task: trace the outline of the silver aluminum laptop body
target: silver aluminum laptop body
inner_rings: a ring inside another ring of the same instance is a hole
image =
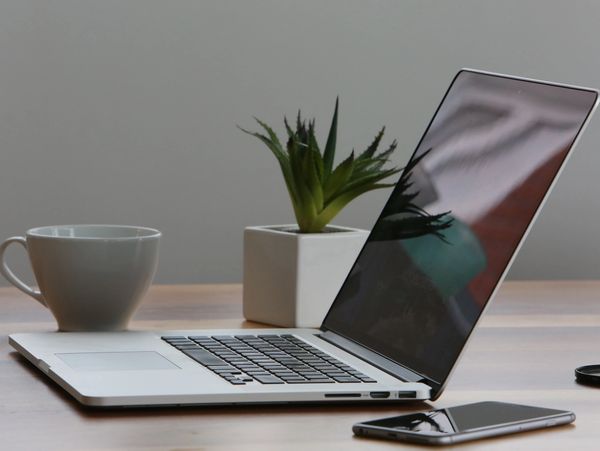
[[[393,193],[320,329],[205,330],[103,333],[37,333],[11,334],[8,341],[16,350],[81,403],[92,406],[141,406],[337,402],[381,402],[434,399],[440,396],[473,329],[500,284],[598,102],[594,90],[466,69],[455,76],[418,146],[398,185],[409,180],[418,207],[428,211],[417,219],[418,230],[406,226],[407,203],[398,206],[398,186]],[[164,341],[161,337],[230,336],[272,335],[291,335],[376,381],[369,383],[264,384],[254,380],[236,386]],[[515,219],[510,228],[490,231],[490,225],[500,224],[514,200],[530,196],[533,200],[527,215]],[[541,188],[528,187],[532,179],[546,181]],[[466,190],[460,185],[475,177]],[[434,221],[429,214],[440,214]]]
[[[10,344],[80,402],[92,406],[127,406],[262,403],[319,402],[382,400],[386,398],[372,398],[375,392],[389,393],[389,399],[429,399],[431,389],[423,383],[406,383],[339,348],[316,337],[318,330],[304,329],[235,329],[231,330],[209,330],[105,333],[54,333],[18,334],[10,336]],[[377,380],[377,384],[324,384],[264,385],[256,383],[239,386],[234,386],[160,339],[162,335],[223,335],[270,334],[293,334]],[[84,361],[77,370],[61,359],[61,355],[78,353],[120,353],[124,356],[104,362],[94,361],[86,369]]]

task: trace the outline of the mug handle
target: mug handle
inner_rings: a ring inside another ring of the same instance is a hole
[[[12,284],[21,291],[29,295],[46,307],[47,307],[46,303],[40,291],[33,289],[16,277],[7,265],[5,259],[5,251],[8,246],[13,243],[20,243],[27,251],[27,243],[25,238],[18,236],[14,237],[11,237],[4,241],[0,246],[0,273]]]

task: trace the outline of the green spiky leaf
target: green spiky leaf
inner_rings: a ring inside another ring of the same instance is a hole
[[[331,173],[333,166],[337,137],[338,110],[339,106],[339,96],[336,101],[333,118],[330,127],[323,156],[324,168],[324,182],[328,178]]]
[[[328,178],[324,187],[324,193],[326,201],[327,202],[338,192],[342,189],[351,177],[354,165],[354,153],[352,152],[348,158],[338,165]]]

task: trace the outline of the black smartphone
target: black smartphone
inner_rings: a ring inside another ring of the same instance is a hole
[[[355,424],[352,431],[357,435],[362,436],[433,445],[444,445],[541,428],[556,426],[570,423],[575,420],[574,412],[507,403],[487,401],[459,406],[374,420]]]

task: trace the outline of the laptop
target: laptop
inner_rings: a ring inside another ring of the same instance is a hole
[[[131,331],[115,333],[26,333],[9,335],[10,345],[81,403],[92,406],[145,406],[288,403],[376,402],[434,400],[440,396],[476,324],[497,289],[597,103],[597,90],[466,69],[457,72],[319,329],[166,330],[153,332]]]

